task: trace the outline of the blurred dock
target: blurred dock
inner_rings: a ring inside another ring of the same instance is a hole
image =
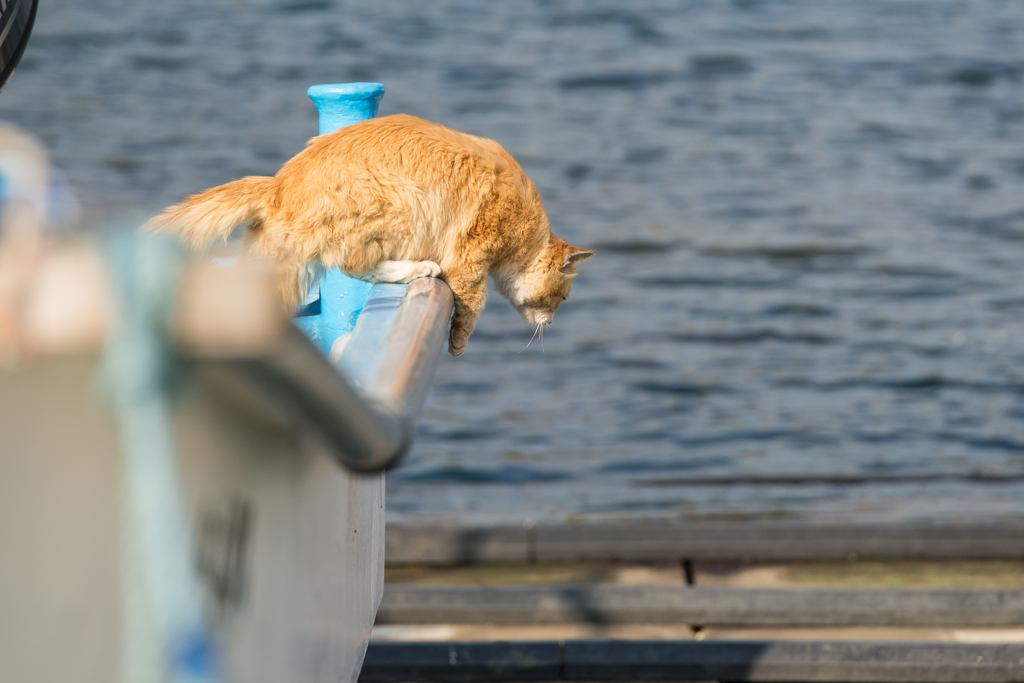
[[[386,548],[389,576],[360,680],[365,682],[562,680],[761,681],[1018,681],[1024,679],[1024,524],[812,525],[787,522],[536,525],[457,529],[388,526]],[[785,580],[803,574],[812,581]]]

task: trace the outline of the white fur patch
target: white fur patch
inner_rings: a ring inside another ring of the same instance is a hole
[[[497,290],[514,306],[520,305],[526,300],[530,298],[530,294],[528,290],[525,274],[510,263],[509,265],[491,272],[491,278]]]
[[[351,277],[375,284],[380,283],[408,283],[415,279],[425,277],[436,277],[440,275],[441,269],[439,265],[432,261],[412,261],[402,260],[400,261],[385,261],[376,269],[368,273],[352,274]]]

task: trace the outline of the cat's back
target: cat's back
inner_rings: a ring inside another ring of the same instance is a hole
[[[346,166],[356,165],[367,167],[403,169],[410,173],[447,167],[451,171],[452,164],[467,163],[484,166],[498,172],[510,168],[518,169],[518,165],[499,143],[493,140],[464,133],[411,115],[397,114],[363,121],[311,140],[306,151],[322,161],[329,159]]]

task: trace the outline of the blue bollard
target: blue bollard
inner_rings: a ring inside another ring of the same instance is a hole
[[[312,290],[295,322],[325,354],[329,354],[334,343],[337,339],[351,330],[362,309],[371,289],[371,284],[349,278],[336,269],[328,271],[319,286]],[[374,117],[384,92],[384,85],[377,83],[350,83],[346,84],[325,84],[310,86],[308,94],[316,106],[319,114],[319,135],[335,132],[340,128]]]
[[[311,86],[307,92],[317,108],[319,115],[319,134],[324,135],[335,131],[343,127],[375,117],[379,102],[384,93],[384,85],[377,83],[349,83],[347,84],[325,84]]]

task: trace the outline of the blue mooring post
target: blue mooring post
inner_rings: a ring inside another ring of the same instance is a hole
[[[325,84],[311,86],[307,91],[317,108],[319,115],[319,134],[322,135],[334,132],[343,127],[375,117],[379,102],[384,93],[384,85],[377,83],[349,83],[347,84]]]
[[[325,354],[329,354],[334,341],[350,330],[368,295],[371,285],[342,275],[340,271],[334,269],[327,272],[318,289],[314,288],[295,321]],[[384,93],[384,85],[377,83],[348,83],[344,84],[324,84],[311,86],[307,92],[317,108],[319,115],[319,134],[323,135],[376,116],[379,101]]]

